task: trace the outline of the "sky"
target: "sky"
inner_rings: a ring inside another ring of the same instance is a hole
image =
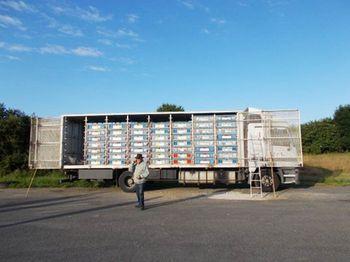
[[[303,122],[331,116],[338,105],[350,103],[350,1],[328,0],[198,0],[58,1],[0,0],[0,101],[9,107],[20,109],[29,114],[34,113],[39,116],[57,116],[70,113],[153,112],[161,103],[175,103],[190,111],[199,110],[227,110],[251,107],[266,109],[300,109]]]

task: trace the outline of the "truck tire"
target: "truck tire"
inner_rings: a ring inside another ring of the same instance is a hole
[[[272,181],[271,170],[266,170],[266,169],[261,171],[262,173],[261,182],[262,180],[262,188],[263,192],[273,192],[273,185]],[[278,174],[274,173],[274,180],[275,190],[277,191],[280,185],[280,180]]]
[[[134,182],[132,178],[132,172],[126,171],[125,171],[119,176],[118,180],[118,183],[121,189],[125,192],[134,192],[135,190],[135,186]]]

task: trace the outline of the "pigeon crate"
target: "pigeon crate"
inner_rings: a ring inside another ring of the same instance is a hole
[[[169,135],[156,135],[152,134],[151,136],[151,140],[154,141],[169,141],[170,139]]]
[[[102,155],[98,154],[90,154],[92,155],[87,155],[87,158],[85,159],[90,160],[103,160],[105,159],[105,155],[103,153]]]
[[[218,115],[216,116],[216,120],[217,122],[221,121],[219,122],[230,121],[236,121],[236,115]]]
[[[190,147],[173,147],[172,151],[175,153],[190,153],[192,152],[192,148]]]
[[[195,129],[194,133],[197,135],[201,135],[212,134],[214,133],[214,130],[212,129]]]
[[[191,141],[191,135],[174,135],[173,138],[174,141]]]
[[[229,165],[233,164],[237,164],[237,159],[218,159],[218,164],[229,164]]]
[[[174,134],[184,135],[185,134],[190,134],[192,133],[192,129],[190,128],[186,128],[182,129],[174,128],[173,131]]]
[[[105,154],[105,148],[87,148],[86,153],[89,154]]]
[[[203,147],[215,146],[214,145],[214,141],[196,141],[194,142],[196,146]]]
[[[159,122],[155,123],[152,123],[152,128],[155,129],[168,129],[169,127],[169,123],[167,122]]]
[[[89,165],[105,165],[105,160],[88,160],[85,162]]]
[[[107,157],[110,159],[116,159],[120,160],[121,159],[126,159],[126,155],[124,154],[111,154]]]
[[[125,137],[127,136],[112,136],[107,138],[109,139],[107,140],[114,142],[125,142],[127,138]]]
[[[170,148],[168,147],[151,147],[151,152],[158,153],[165,153],[169,152]]]
[[[167,159],[169,158],[169,154],[167,153],[155,153],[155,152],[151,154],[151,158],[154,159]]]
[[[109,130],[108,135],[111,136],[126,136],[127,133],[126,130],[120,129],[122,130]]]
[[[108,124],[108,129],[112,130],[127,129],[127,123],[112,123],[114,122]]]
[[[152,141],[152,147],[169,147],[169,142],[167,141]]]
[[[195,135],[194,139],[196,140],[194,141],[213,141],[214,139],[214,135]]]
[[[133,129],[147,129],[148,127],[148,123],[144,122],[141,123],[133,122],[131,124],[130,122],[130,127]]]
[[[148,153],[148,149],[146,148],[131,148],[130,151],[132,154],[144,154]]]
[[[204,152],[214,152],[215,150],[214,151],[214,146],[202,147],[200,147],[196,146],[195,148],[195,152],[199,152],[197,153]]]
[[[147,147],[149,143],[147,142],[149,141],[142,141],[140,142],[131,142],[131,147]]]
[[[87,142],[86,145],[87,148],[105,148],[105,143],[103,142]]]
[[[144,135],[148,135],[148,129],[131,129],[130,134],[135,136]]]
[[[157,135],[167,135],[169,134],[169,130],[167,129],[152,129],[152,134]]]
[[[217,130],[217,134],[219,134],[223,135],[228,134],[237,135],[237,129],[233,128],[218,128]]]
[[[237,152],[237,147],[227,147],[219,146],[218,148],[217,146],[217,151],[220,152]]]
[[[205,158],[214,158],[214,153],[196,153],[195,156],[196,159]]]
[[[120,148],[118,147],[126,148],[126,145],[128,145],[124,142],[109,142],[108,145],[109,148]]]
[[[192,154],[190,153],[173,153],[173,155],[172,155],[174,159],[190,159],[192,158]]]
[[[196,122],[198,123],[194,123],[194,127],[197,129],[204,128],[209,129],[213,129],[214,125],[213,123],[205,122]]]
[[[145,136],[141,136],[137,135],[138,136],[131,136],[130,138],[132,142],[144,142],[148,141],[148,136],[144,135]]]
[[[98,136],[96,137],[87,137],[86,140],[90,142],[90,141],[93,142],[103,142],[107,139],[103,136]]]
[[[235,140],[227,140],[223,141],[217,141],[218,146],[237,146],[237,141]]]
[[[152,165],[168,165],[170,164],[170,160],[168,159],[151,159],[150,162]]]
[[[111,165],[124,165],[126,164],[126,160],[120,159],[118,160],[112,159],[107,162]]]
[[[90,130],[98,130],[105,129],[106,125],[105,123],[87,123],[87,129]]]
[[[236,122],[217,122],[216,126],[219,128],[227,127],[228,128],[236,128],[237,124],[236,126]]]
[[[236,134],[230,134],[232,135],[228,134],[224,134],[226,135],[219,135],[217,136],[218,140],[235,140],[237,139]]]
[[[126,150],[126,148],[109,148],[108,150],[109,154],[120,153],[124,153]]]
[[[193,163],[192,159],[174,159],[173,162],[174,165],[188,165],[193,164]]]
[[[214,116],[212,115],[204,115],[202,116],[195,116],[193,117],[193,121],[198,122],[213,122],[214,118]]]
[[[192,127],[192,122],[173,122],[172,126],[173,126],[174,129],[191,129]]]
[[[93,130],[87,130],[86,133],[87,136],[105,136],[106,134],[106,130],[99,130],[101,131]]]
[[[192,142],[191,144],[191,141],[187,140],[188,141],[173,141],[173,146],[176,147],[182,147],[191,146]]]
[[[200,164],[213,165],[215,162],[215,160],[213,159],[195,159],[195,164]]]
[[[221,152],[217,154],[218,158],[229,159],[233,159],[237,158],[237,154],[235,153],[230,153],[226,152],[222,153]]]

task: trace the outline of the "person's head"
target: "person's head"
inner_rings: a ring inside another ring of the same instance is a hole
[[[137,154],[135,158],[137,164],[141,163],[143,161],[143,157],[142,154]]]

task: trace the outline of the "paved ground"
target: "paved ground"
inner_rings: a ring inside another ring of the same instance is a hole
[[[31,191],[29,199],[24,199],[25,190],[0,190],[0,261],[163,261],[310,261],[349,261],[350,253],[350,187],[327,187],[293,188],[280,191],[277,199],[261,201],[233,200],[242,198],[242,194],[248,193],[246,189],[232,189],[228,192],[224,189],[171,188],[161,189],[154,187],[146,193],[148,210],[140,211],[134,208],[134,195],[125,193],[113,188],[96,190],[80,189],[39,189]]]

